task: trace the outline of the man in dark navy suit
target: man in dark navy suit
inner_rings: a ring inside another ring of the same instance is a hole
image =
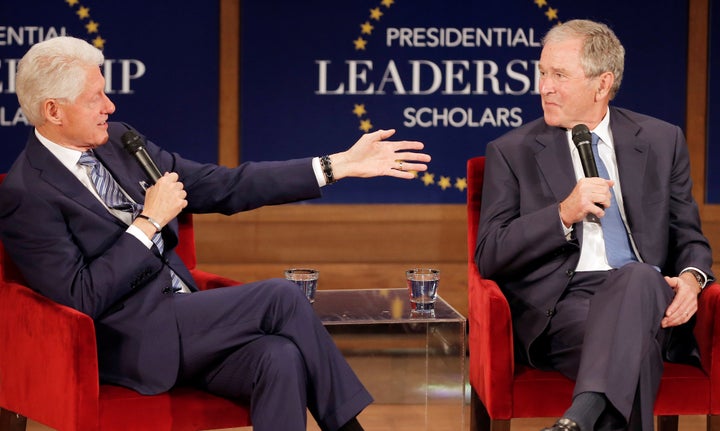
[[[413,171],[425,171],[429,156],[419,152],[424,144],[410,141],[384,141],[395,132],[382,130],[362,136],[349,150],[328,156],[279,162],[245,163],[234,169],[193,162],[146,141],[145,148],[162,174],[154,185],[146,172],[123,147],[121,137],[129,131],[140,135],[127,124],[107,122],[115,107],[104,92],[105,82],[99,67],[104,60],[101,52],[79,38],[61,37],[35,44],[18,64],[17,93],[23,112],[35,127],[0,189],[0,235],[6,249],[32,288],[58,302],[87,314],[95,320],[101,380],[153,395],[179,384],[189,384],[249,403],[255,431],[305,430],[307,408],[323,430],[362,430],[355,416],[373,400],[339,352],[303,294],[290,281],[275,279],[201,292],[173,249],[177,242],[177,216],[180,211],[229,214],[263,206],[319,197],[321,186],[344,178],[387,175],[410,180]]]
[[[688,152],[682,130],[661,120],[608,105],[620,87],[624,65],[624,49],[613,32],[603,24],[577,19],[552,28],[544,39],[539,65],[539,87],[545,116],[515,130],[488,144],[483,199],[475,260],[482,275],[498,282],[511,307],[518,356],[535,366],[557,370],[576,381],[572,404],[550,431],[583,431],[621,429],[653,430],[653,408],[663,368],[663,359],[696,362],[698,358],[692,327],[699,293],[712,278],[710,245],[702,233],[697,205],[692,196]],[[591,153],[599,175],[586,175],[572,130]]]

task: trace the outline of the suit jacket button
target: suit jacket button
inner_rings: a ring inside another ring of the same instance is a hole
[[[575,271],[573,269],[569,269],[566,271],[566,275],[569,277],[572,277],[574,275]]]
[[[546,315],[547,317],[551,317],[555,314],[555,310],[551,309],[547,309],[549,310],[546,310]]]

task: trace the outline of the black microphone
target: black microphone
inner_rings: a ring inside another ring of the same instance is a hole
[[[136,157],[137,160],[143,169],[151,179],[153,184],[157,182],[160,178],[162,176],[157,166],[150,157],[145,149],[144,141],[139,135],[132,131],[127,131],[121,137],[124,147],[128,153]]]
[[[574,126],[571,133],[573,142],[578,150],[583,170],[586,177],[599,177],[596,163],[592,149],[592,137],[588,127],[584,124],[579,124]],[[604,210],[605,209],[603,205],[599,203],[594,203],[600,208]],[[590,219],[593,221],[597,221],[597,217],[590,215]]]
[[[581,164],[586,177],[599,177],[597,168],[591,145],[591,134],[588,128],[585,124],[578,124],[572,128],[572,139],[579,153]]]

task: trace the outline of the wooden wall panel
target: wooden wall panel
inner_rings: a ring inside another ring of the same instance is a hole
[[[432,266],[442,270],[440,294],[464,315],[467,309],[466,218],[464,205],[286,205],[264,208],[228,217],[217,215],[199,215],[195,217],[199,267],[243,281],[250,281],[273,277],[281,277],[285,268],[295,266],[310,266],[321,270],[320,289],[404,288],[404,270],[416,266]]]

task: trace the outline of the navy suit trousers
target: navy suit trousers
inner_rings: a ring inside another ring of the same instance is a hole
[[[306,411],[309,410],[323,430],[334,431],[354,417],[373,400],[357,378],[317,316],[309,302],[294,283],[281,279],[272,279],[242,285],[192,293],[175,295],[177,318],[181,347],[180,382],[202,387],[213,393],[250,403],[253,426],[256,431],[300,431],[306,429]]]
[[[558,305],[543,339],[552,367],[576,381],[574,394],[591,391],[604,394],[615,409],[610,409],[599,420],[596,429],[623,429],[631,425],[634,430],[653,431],[653,409],[663,369],[663,347],[668,330],[661,328],[660,323],[673,297],[674,293],[661,274],[648,264],[632,263],[615,270],[598,272],[576,273]]]

